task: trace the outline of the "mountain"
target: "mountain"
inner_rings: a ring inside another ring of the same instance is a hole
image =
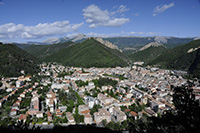
[[[2,75],[6,77],[18,76],[21,75],[20,71],[23,70],[24,70],[26,74],[28,73],[32,74],[38,72],[39,68],[39,67],[36,65],[40,63],[38,60],[26,52],[16,46],[12,44],[4,44],[0,43],[0,75]]]
[[[163,45],[157,42],[152,42],[150,43],[139,49],[140,50],[134,53],[129,55],[129,58],[133,61],[140,61],[145,62],[145,64],[150,62],[160,55],[162,53],[168,49]]]
[[[127,47],[130,48],[134,48],[139,46],[143,46],[152,42],[156,42],[161,43],[168,48],[173,48],[180,45],[187,43],[196,39],[199,39],[197,38],[186,38],[170,37],[159,36],[149,37],[142,37],[131,36],[127,37],[109,37],[103,38],[103,39],[108,41],[116,45],[121,49],[123,49]]]
[[[142,51],[150,47],[166,47],[162,44],[157,42],[152,42],[148,44],[139,49],[139,51]]]
[[[70,37],[55,38],[50,38],[42,42],[42,43],[47,44],[52,44],[63,43],[71,41],[74,42],[78,43],[83,41],[87,39],[88,37],[85,35],[80,33],[74,36]]]
[[[169,69],[184,70],[191,72],[189,73],[193,73],[197,70],[198,71],[200,70],[199,67],[200,65],[199,60],[200,44],[200,40],[195,40],[183,45],[177,47],[166,51],[164,52],[154,60],[150,63],[150,65],[157,64],[155,65],[160,65],[161,67]]]
[[[42,60],[48,56],[49,56],[59,51],[60,50],[69,46],[74,43],[72,42],[66,42],[64,43],[55,44],[49,45],[30,45],[24,48],[23,49],[27,52],[41,60]]]
[[[51,62],[57,62],[61,63],[65,65],[73,66],[86,67],[109,67],[122,66],[126,66],[128,63],[129,59],[124,55],[120,52],[118,50],[112,49],[102,44],[93,38],[89,38],[81,43],[75,44],[68,47],[64,48],[57,52],[45,58],[44,61]]]

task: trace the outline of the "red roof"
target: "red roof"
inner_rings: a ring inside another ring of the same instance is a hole
[[[137,116],[137,113],[133,111],[132,111],[129,113],[133,116]]]
[[[47,111],[47,116],[51,116],[50,117],[52,116],[50,112],[51,111]]]
[[[25,114],[21,114],[19,118],[19,120],[25,120],[27,116]]]
[[[14,112],[18,111],[16,109],[12,109],[11,112],[12,112],[16,111]]]
[[[83,114],[91,113],[90,112],[90,110],[86,110],[84,111],[80,112]]]
[[[126,109],[125,112],[130,112],[131,110],[130,109]]]

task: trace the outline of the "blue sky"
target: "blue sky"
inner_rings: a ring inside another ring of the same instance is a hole
[[[188,37],[200,37],[200,0],[0,0],[0,41],[7,42],[15,41],[15,42],[38,41],[42,41],[48,38],[56,37],[71,36],[75,35],[78,33],[83,33],[89,36],[165,36]]]

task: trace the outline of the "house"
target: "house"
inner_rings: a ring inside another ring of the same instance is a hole
[[[84,114],[84,123],[87,124],[92,124],[92,116],[90,114],[86,114],[85,116]]]
[[[130,118],[131,116],[132,118],[133,116],[136,121],[137,119],[138,114],[136,112],[132,111],[129,113]]]
[[[106,86],[102,86],[101,90],[102,88],[102,91],[105,91],[109,88]]]
[[[33,94],[30,105],[30,109],[28,110],[28,114],[31,115],[36,115],[39,110],[39,94],[38,96],[37,91],[33,91],[35,92],[32,92],[32,96]]]
[[[36,113],[36,117],[39,118],[43,118],[43,111],[39,111]]]
[[[89,96],[86,96],[84,97],[85,101],[84,101],[89,108],[90,109],[92,109],[95,103],[95,99],[94,98]]]
[[[75,124],[75,121],[73,116],[71,112],[66,112],[66,116],[68,120],[68,123],[73,124]]]
[[[48,112],[47,110],[47,118],[49,122],[52,122],[52,115],[49,110]]]
[[[16,87],[21,87],[23,85],[23,81],[21,81],[17,80],[16,83]]]
[[[45,100],[46,101],[46,105],[50,108],[50,112],[54,113],[55,106],[57,103],[57,99],[55,94],[52,90],[48,90],[50,91],[46,94],[47,96]]]
[[[21,121],[26,122],[27,116],[26,114],[21,114],[18,120],[19,121]]]
[[[65,112],[67,108],[67,106],[61,106],[57,107],[59,108],[61,112]]]
[[[82,111],[80,115],[85,115],[90,114],[90,110],[84,110],[86,111]]]
[[[60,109],[56,109],[56,113],[60,113],[62,111]]]
[[[111,115],[106,109],[102,108],[100,109],[99,110],[99,111],[94,113],[94,120],[96,124],[99,124],[102,120],[106,120],[108,124],[111,120]]]
[[[147,96],[143,96],[140,100],[142,103],[146,105],[148,103],[148,99]]]
[[[104,107],[105,106],[111,104],[113,102],[114,98],[105,96],[104,94],[100,93],[99,93],[97,97],[100,102],[100,105]]]
[[[60,89],[64,87],[66,85],[64,84],[53,83],[51,86],[52,89],[57,88],[55,89]]]
[[[90,112],[89,109],[90,108],[86,105],[79,105],[78,107],[79,115],[83,115]]]
[[[157,115],[153,110],[149,108],[145,108],[146,114],[149,116],[157,116]]]
[[[58,117],[62,117],[63,113],[61,112],[57,112],[56,115]]]
[[[125,93],[125,94],[127,98],[130,98],[134,95],[132,93],[128,92],[129,93]]]
[[[6,88],[6,92],[10,92],[14,90],[13,89],[15,88],[11,87],[7,89]]]
[[[150,105],[151,109],[157,112],[159,108],[164,107],[165,107],[165,104],[158,101],[154,99],[153,98],[150,102]]]
[[[94,83],[93,82],[89,82],[88,85],[89,87],[93,87],[94,85]]]
[[[17,114],[17,110],[15,109],[11,109],[10,114],[10,116],[13,116]]]
[[[25,97],[25,93],[24,92],[19,95],[24,98]]]
[[[12,109],[20,110],[19,109],[19,104],[18,106],[15,102],[12,107]]]

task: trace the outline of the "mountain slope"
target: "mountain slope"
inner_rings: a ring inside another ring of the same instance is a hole
[[[190,70],[191,72],[194,71],[197,66],[199,66],[199,56],[198,51],[199,53],[200,40],[196,40],[183,45],[177,47],[166,51],[166,52],[163,53],[157,58],[150,63],[151,65],[154,64],[160,65],[161,67],[169,69],[173,69],[186,70],[186,71]],[[197,50],[192,50],[192,49],[196,49]],[[195,61],[196,59],[196,63],[194,63]]]
[[[37,64],[41,63],[37,60],[37,59],[33,57],[29,54],[24,51],[16,46],[12,44],[0,44],[0,75],[2,75],[6,77],[9,76],[9,77],[14,76],[18,76],[20,75],[20,71],[23,70],[26,72],[24,73],[30,73],[32,74],[38,72],[39,69],[38,68]]]
[[[111,49],[107,47],[99,42],[92,38],[91,38],[81,43],[72,45],[57,52],[49,56],[44,59],[46,61],[53,61],[61,63],[65,65],[73,66],[88,67],[109,67],[122,66],[126,66],[127,64],[128,58],[122,54],[122,53],[117,50]]]
[[[52,54],[57,52],[62,49],[67,47],[73,43],[74,42],[67,42],[63,43],[50,45],[30,45],[24,48],[24,50],[36,57],[41,60],[42,60],[46,57],[52,55]]]
[[[138,52],[132,53],[134,54],[129,55],[129,58],[133,60],[131,61],[141,61],[145,62],[145,64],[150,62],[160,55],[163,52],[167,50],[163,45],[155,42],[154,43],[150,43],[141,48]]]

